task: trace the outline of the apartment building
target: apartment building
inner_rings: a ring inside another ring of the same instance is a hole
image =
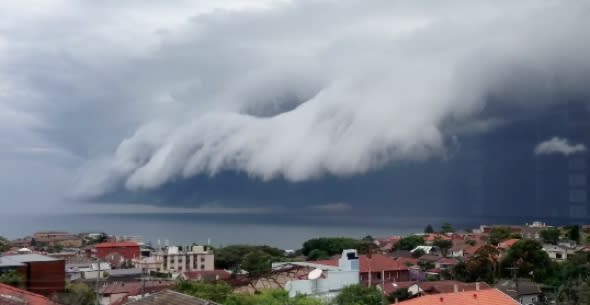
[[[214,253],[204,246],[170,246],[160,251],[155,253],[155,259],[158,263],[160,272],[180,273],[190,271],[210,271],[214,270]]]

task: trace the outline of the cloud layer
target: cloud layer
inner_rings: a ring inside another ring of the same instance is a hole
[[[304,181],[328,175],[347,176],[362,174],[400,160],[420,160],[447,155],[448,142],[464,133],[483,132],[503,121],[496,108],[533,111],[569,97],[588,96],[590,42],[584,37],[590,24],[587,4],[569,1],[499,1],[492,3],[456,0],[443,5],[417,1],[374,0],[302,1],[262,1],[246,9],[236,1],[220,10],[191,8],[183,1],[164,7],[132,1],[122,7],[109,1],[99,6],[88,1],[47,8],[19,22],[13,19],[1,23],[0,48],[8,56],[0,56],[0,79],[5,86],[0,91],[0,110],[14,118],[10,130],[24,130],[50,144],[46,151],[65,151],[83,161],[75,192],[77,196],[93,197],[121,189],[146,190],[198,175],[215,175],[228,169],[266,180],[282,177],[290,181]]]
[[[540,143],[536,146],[534,151],[536,155],[540,155],[561,154],[567,156],[573,154],[584,152],[586,151],[586,146],[583,144],[571,144],[569,140],[564,138],[554,137]]]

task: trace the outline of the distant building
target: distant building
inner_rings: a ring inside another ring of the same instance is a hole
[[[53,246],[60,245],[64,247],[71,247],[78,248],[82,246],[82,239],[78,236],[71,234],[67,232],[55,231],[44,231],[35,233],[30,241],[33,246],[45,245],[49,246]]]
[[[97,244],[94,247],[95,251],[94,256],[99,259],[104,260],[110,263],[114,266],[118,266],[122,265],[125,261],[131,261],[140,257],[140,245],[135,242],[107,242],[103,243]]]
[[[557,245],[547,244],[543,244],[542,248],[548,255],[552,259],[558,261],[565,261],[568,257],[585,248],[585,246],[577,246],[575,243],[561,242]]]
[[[514,280],[501,280],[495,287],[510,296],[521,304],[526,305],[538,304],[541,300],[542,290],[541,292],[540,285],[528,279],[518,279]]]
[[[51,295],[58,292],[63,292],[65,288],[65,264],[64,260],[36,254],[25,254],[19,255],[4,256],[0,257],[0,272],[14,270],[23,276],[26,290],[47,296]]]
[[[204,246],[194,246],[188,246],[184,247],[178,246],[171,246],[159,251],[154,254],[154,261],[157,262],[157,271],[171,273],[181,273],[189,271],[210,271],[214,270],[214,253]]]

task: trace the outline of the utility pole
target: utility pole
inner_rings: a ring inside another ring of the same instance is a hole
[[[100,305],[100,300],[99,285],[101,265],[100,259],[98,259],[97,262],[97,273],[95,285],[96,299],[96,305]]]

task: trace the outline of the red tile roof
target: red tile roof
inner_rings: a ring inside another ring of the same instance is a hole
[[[184,272],[183,274],[186,279],[191,280],[226,280],[230,278],[232,274],[225,270],[211,270],[209,271],[194,271]]]
[[[432,294],[449,293],[454,292],[455,284],[457,287],[457,291],[461,292],[468,291],[476,291],[479,284],[479,290],[488,289],[491,287],[486,283],[484,282],[474,283],[466,283],[457,281],[449,280],[444,280],[442,281],[433,281],[419,282],[418,285],[423,291],[426,294]]]
[[[469,291],[454,293],[448,293],[432,295],[428,295],[400,302],[397,304],[404,305],[521,305],[516,300],[496,289],[484,289],[486,290],[474,291]]]
[[[103,242],[105,243],[100,243],[95,245],[94,247],[97,248],[105,248],[124,247],[139,247],[139,244],[134,242]]]
[[[20,305],[24,304],[31,305],[60,305],[52,301],[46,297],[41,295],[17,288],[4,284],[0,283],[0,304],[5,305]]]
[[[363,273],[369,272],[369,270],[372,272],[388,271],[397,270],[408,270],[408,267],[401,261],[379,254],[373,254],[370,259],[367,255],[360,255],[359,258],[360,272]],[[338,259],[331,259],[329,260],[322,260],[312,261],[312,263],[334,266],[338,266]]]

